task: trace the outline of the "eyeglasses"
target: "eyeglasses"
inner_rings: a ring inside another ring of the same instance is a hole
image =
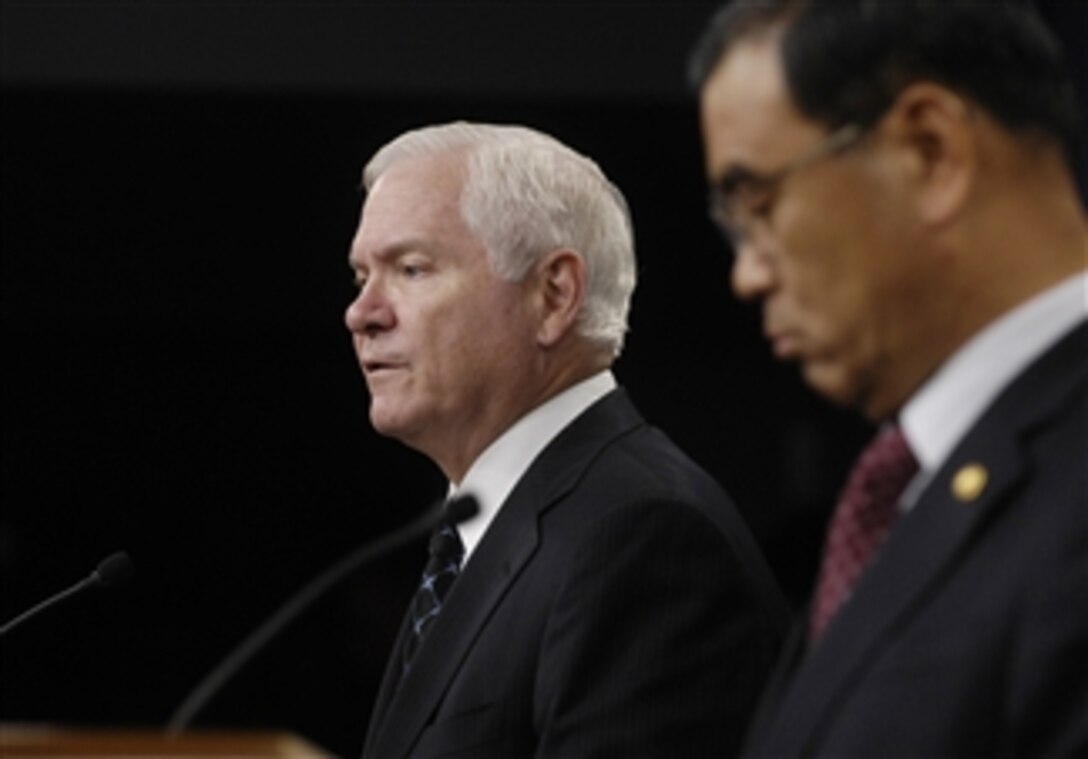
[[[783,183],[787,178],[824,159],[837,155],[859,141],[866,130],[857,124],[847,124],[833,131],[829,136],[809,150],[793,158],[775,172],[759,174],[743,168],[734,168],[711,187],[709,195],[709,216],[734,246],[748,239],[757,225],[766,222]]]

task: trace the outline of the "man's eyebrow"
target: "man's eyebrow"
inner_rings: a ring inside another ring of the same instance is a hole
[[[379,262],[385,263],[396,259],[411,252],[424,252],[433,253],[433,246],[421,238],[405,238],[379,248],[371,253],[370,257]],[[348,258],[352,266],[360,266],[356,256],[351,253]]]
[[[725,196],[733,195],[742,187],[746,185],[757,185],[766,178],[748,167],[742,165],[732,164],[724,172],[720,174],[711,182],[711,186],[714,191]]]

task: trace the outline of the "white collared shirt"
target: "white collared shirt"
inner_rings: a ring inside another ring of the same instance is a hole
[[[605,370],[563,391],[523,416],[485,449],[472,464],[461,483],[450,485],[450,497],[462,493],[475,495],[480,509],[476,516],[458,527],[465,549],[465,563],[470,556],[510,493],[538,455],[559,433],[596,401],[616,388],[617,384],[611,371]]]
[[[921,470],[908,487],[900,507],[908,510],[966,433],[1006,386],[1044,352],[1088,317],[1088,272],[1081,272],[1048,289],[1000,317],[970,339],[910,398],[899,415],[899,422]]]

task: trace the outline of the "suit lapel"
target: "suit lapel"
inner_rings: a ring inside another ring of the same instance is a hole
[[[405,638],[408,633],[410,610],[406,610],[388,660],[386,665],[370,720],[364,747],[363,757],[374,757],[373,745],[379,732],[379,727],[383,722],[391,701],[396,693],[400,680],[402,667],[400,654],[405,644]]]
[[[629,429],[643,423],[624,392],[618,389],[593,405],[547,446],[510,494],[443,604],[442,610],[417,653],[411,669],[397,689],[398,668],[391,664],[383,681],[375,717],[377,724],[371,729],[366,752],[368,756],[394,757],[406,755],[436,710],[477,636],[538,546],[539,516],[568,493],[605,444]]]
[[[503,542],[486,541],[495,548],[486,551],[483,541],[444,602],[442,611],[417,653],[411,669],[390,699],[384,721],[380,726],[372,751],[373,756],[401,756],[406,754],[441,700],[463,659],[489,615],[504,595],[511,582],[534,551],[537,543],[536,525],[532,522],[520,525],[502,524],[497,521],[491,526],[498,529],[495,537]]]
[[[875,563],[867,570],[850,602],[846,604],[800,669],[778,723],[789,724],[794,736],[812,735],[814,740],[821,725],[830,724],[829,715],[862,671],[882,649],[881,643],[930,598],[929,592],[939,581],[942,571],[954,563],[989,514],[1002,503],[1004,494],[1020,478],[1020,464],[1007,447],[1002,450],[991,450],[985,458],[996,477],[989,484],[986,493],[972,504],[957,503],[947,492],[949,476],[946,470],[932,483],[926,496],[896,527]]]
[[[899,521],[873,565],[864,574],[851,601],[844,606],[808,659],[800,664],[772,719],[762,721],[766,742],[752,744],[768,754],[795,752],[802,746],[818,743],[821,728],[833,723],[832,713],[844,695],[882,648],[880,644],[927,602],[942,576],[968,548],[975,535],[1009,502],[1006,496],[1024,476],[1027,464],[1019,446],[1022,432],[1059,412],[1071,393],[1082,392],[1085,384],[1084,345],[1088,330],[1083,324],[1015,381],[957,447],[910,513]],[[963,487],[963,473],[969,467],[981,467],[987,473],[983,488]]]

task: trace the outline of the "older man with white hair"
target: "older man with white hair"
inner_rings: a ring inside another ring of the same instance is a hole
[[[593,162],[542,133],[520,127],[456,123],[408,132],[379,150],[365,169],[366,202],[349,257],[360,290],[345,314],[371,397],[370,416],[375,429],[427,455],[449,479],[451,493],[473,493],[480,505],[480,515],[464,525],[447,525],[432,541],[432,558],[399,635],[369,728],[364,754],[371,757],[432,756],[725,756],[735,748],[780,640],[785,608],[764,562],[728,495],[664,435],[643,420],[610,370],[622,347],[636,274],[631,223],[624,198]]]

